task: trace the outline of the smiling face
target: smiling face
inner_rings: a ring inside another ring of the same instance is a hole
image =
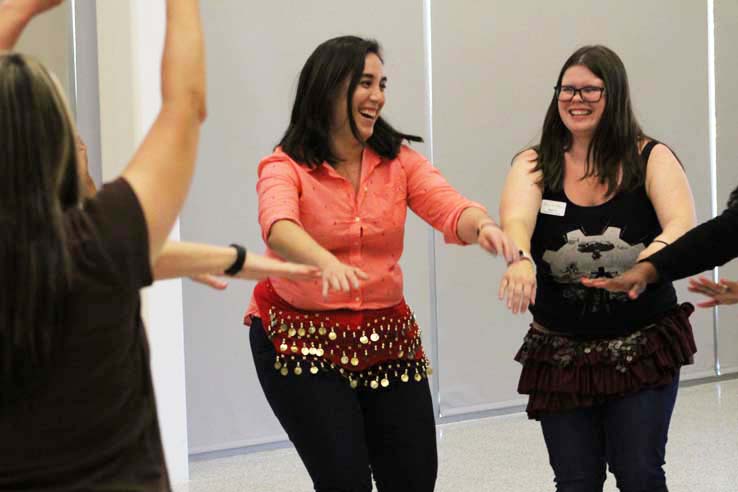
[[[385,89],[387,80],[383,70],[383,63],[375,53],[370,53],[366,55],[363,72],[351,97],[351,115],[355,123],[361,141],[365,142],[372,136],[375,124],[385,103]],[[355,138],[352,133],[347,113],[346,94],[348,83],[348,79],[345,84],[344,94],[335,102],[332,128],[332,132],[335,137],[348,137]]]
[[[606,104],[606,92],[602,92],[602,97],[596,102],[589,102],[583,99],[581,92],[577,92],[571,101],[558,101],[558,107],[560,118],[569,131],[575,136],[592,137],[602,117]],[[572,89],[593,88],[605,88],[604,82],[583,65],[573,65],[567,69],[562,78],[560,86]]]

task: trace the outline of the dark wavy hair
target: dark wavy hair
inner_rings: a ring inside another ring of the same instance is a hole
[[[289,125],[279,144],[284,152],[296,161],[313,168],[324,162],[334,165],[340,161],[330,148],[331,138],[330,133],[334,104],[339,100],[344,83],[348,78],[347,99],[347,112],[351,130],[357,140],[362,141],[352,114],[352,96],[363,74],[366,56],[371,53],[376,54],[382,61],[381,48],[376,41],[353,36],[342,36],[325,41],[316,48],[306,62],[300,74]],[[383,118],[379,117],[375,123],[373,134],[365,143],[382,157],[392,159],[396,157],[404,140],[422,142],[422,138],[397,131]]]
[[[0,276],[3,282],[0,291],[0,403],[6,401],[34,380],[41,369],[48,365],[55,336],[63,320],[65,299],[71,280],[71,260],[63,225],[65,209],[80,205],[80,193],[74,128],[66,103],[53,78],[40,63],[27,56],[11,53],[0,55]]]
[[[639,140],[646,138],[633,112],[627,75],[624,65],[616,53],[603,45],[582,46],[567,59],[558,76],[556,87],[560,86],[565,73],[570,67],[580,65],[585,67],[604,82],[605,108],[588,149],[585,177],[597,176],[602,184],[607,184],[607,194],[630,190],[644,183],[645,177],[645,167],[639,152]],[[532,148],[537,152],[537,163],[534,171],[542,171],[544,187],[556,191],[562,190],[564,173],[564,153],[571,147],[572,137],[560,117],[557,98],[554,92],[544,120],[540,143]],[[619,183],[619,173],[622,168],[622,175]]]

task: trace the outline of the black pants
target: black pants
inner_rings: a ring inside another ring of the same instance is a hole
[[[260,319],[255,318],[250,330],[250,342],[258,377],[269,404],[294,445],[313,481],[316,492],[370,492],[372,488],[371,480],[372,474],[379,492],[431,492],[434,488],[437,471],[437,456],[435,426],[430,390],[428,380],[392,383],[389,387],[375,390],[367,388],[351,389],[347,381],[337,374],[328,372],[312,375],[305,371],[300,377],[293,374],[283,376],[273,367],[276,353],[271,341],[267,337]]]

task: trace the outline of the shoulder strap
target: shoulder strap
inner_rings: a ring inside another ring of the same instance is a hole
[[[646,168],[648,163],[649,158],[652,150],[659,142],[655,140],[650,140],[644,147],[641,152],[641,156],[644,164],[644,168]]]

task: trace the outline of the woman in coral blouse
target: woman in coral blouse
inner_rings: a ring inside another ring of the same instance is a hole
[[[432,491],[437,467],[434,418],[427,376],[431,372],[421,344],[420,330],[403,297],[401,260],[407,207],[444,234],[446,242],[462,245],[476,243],[492,254],[502,254],[508,262],[517,259],[518,251],[487,213],[484,207],[461,196],[424,157],[402,143],[422,139],[396,131],[381,117],[387,80],[378,43],[347,35],[324,42],[312,53],[302,70],[289,126],[274,153],[261,161],[258,170],[259,218],[268,255],[319,266],[324,273],[321,280],[298,281],[275,279],[259,283],[245,318],[251,325],[251,346],[259,379],[271,407],[303,460],[317,491],[370,491],[372,474],[380,491]]]

